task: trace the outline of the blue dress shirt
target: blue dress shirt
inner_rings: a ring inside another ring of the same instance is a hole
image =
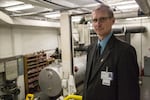
[[[112,32],[102,40],[99,40],[98,38],[98,45],[102,46],[101,47],[101,54],[102,54],[105,48],[108,41],[112,35]]]

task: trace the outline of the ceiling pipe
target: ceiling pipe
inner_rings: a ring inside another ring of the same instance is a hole
[[[130,26],[123,26],[125,27],[117,28],[113,28],[112,30],[114,35],[115,34],[123,34],[123,33],[127,34],[138,33],[142,33],[146,32],[146,28],[143,26],[134,26],[128,27]],[[90,30],[91,32],[91,34],[97,34],[93,31],[95,30]]]
[[[70,7],[59,4],[51,0],[42,0],[42,1],[56,5],[62,7],[70,8]]]
[[[102,4],[105,3],[100,0],[94,0],[97,2],[101,4]]]
[[[150,15],[150,1],[146,0],[135,0],[140,7],[144,14],[149,15]]]
[[[21,1],[27,4],[31,4],[35,6],[45,7],[43,8],[47,7],[45,8],[50,8],[50,9],[54,6],[51,6],[47,4],[45,4],[35,0],[34,1],[32,0],[33,1],[29,0],[18,0]]]
[[[17,14],[13,14],[9,16],[15,17],[26,16],[35,15],[41,13],[50,12],[50,10],[41,10],[43,11],[38,11],[29,13]]]

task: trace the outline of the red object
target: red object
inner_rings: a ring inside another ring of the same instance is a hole
[[[144,76],[144,68],[141,68],[141,76]]]
[[[74,71],[77,72],[79,70],[77,66],[74,66]]]

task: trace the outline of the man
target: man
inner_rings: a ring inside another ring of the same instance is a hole
[[[139,72],[137,61],[137,58],[135,48],[130,45],[117,39],[112,33],[112,25],[114,24],[115,20],[113,13],[109,6],[105,5],[106,4],[102,4],[92,12],[92,18],[94,30],[98,36],[98,41],[96,41],[96,43],[91,44],[88,49],[87,60],[87,64],[85,80],[84,88],[83,93],[83,100],[140,100],[140,91],[138,82]],[[100,48],[100,53],[99,51]]]

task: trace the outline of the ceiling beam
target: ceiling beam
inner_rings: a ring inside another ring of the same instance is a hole
[[[13,24],[13,20],[10,18],[12,17],[10,17],[6,14],[4,12],[0,11],[0,21],[1,19],[4,23],[5,22],[9,24]]]

